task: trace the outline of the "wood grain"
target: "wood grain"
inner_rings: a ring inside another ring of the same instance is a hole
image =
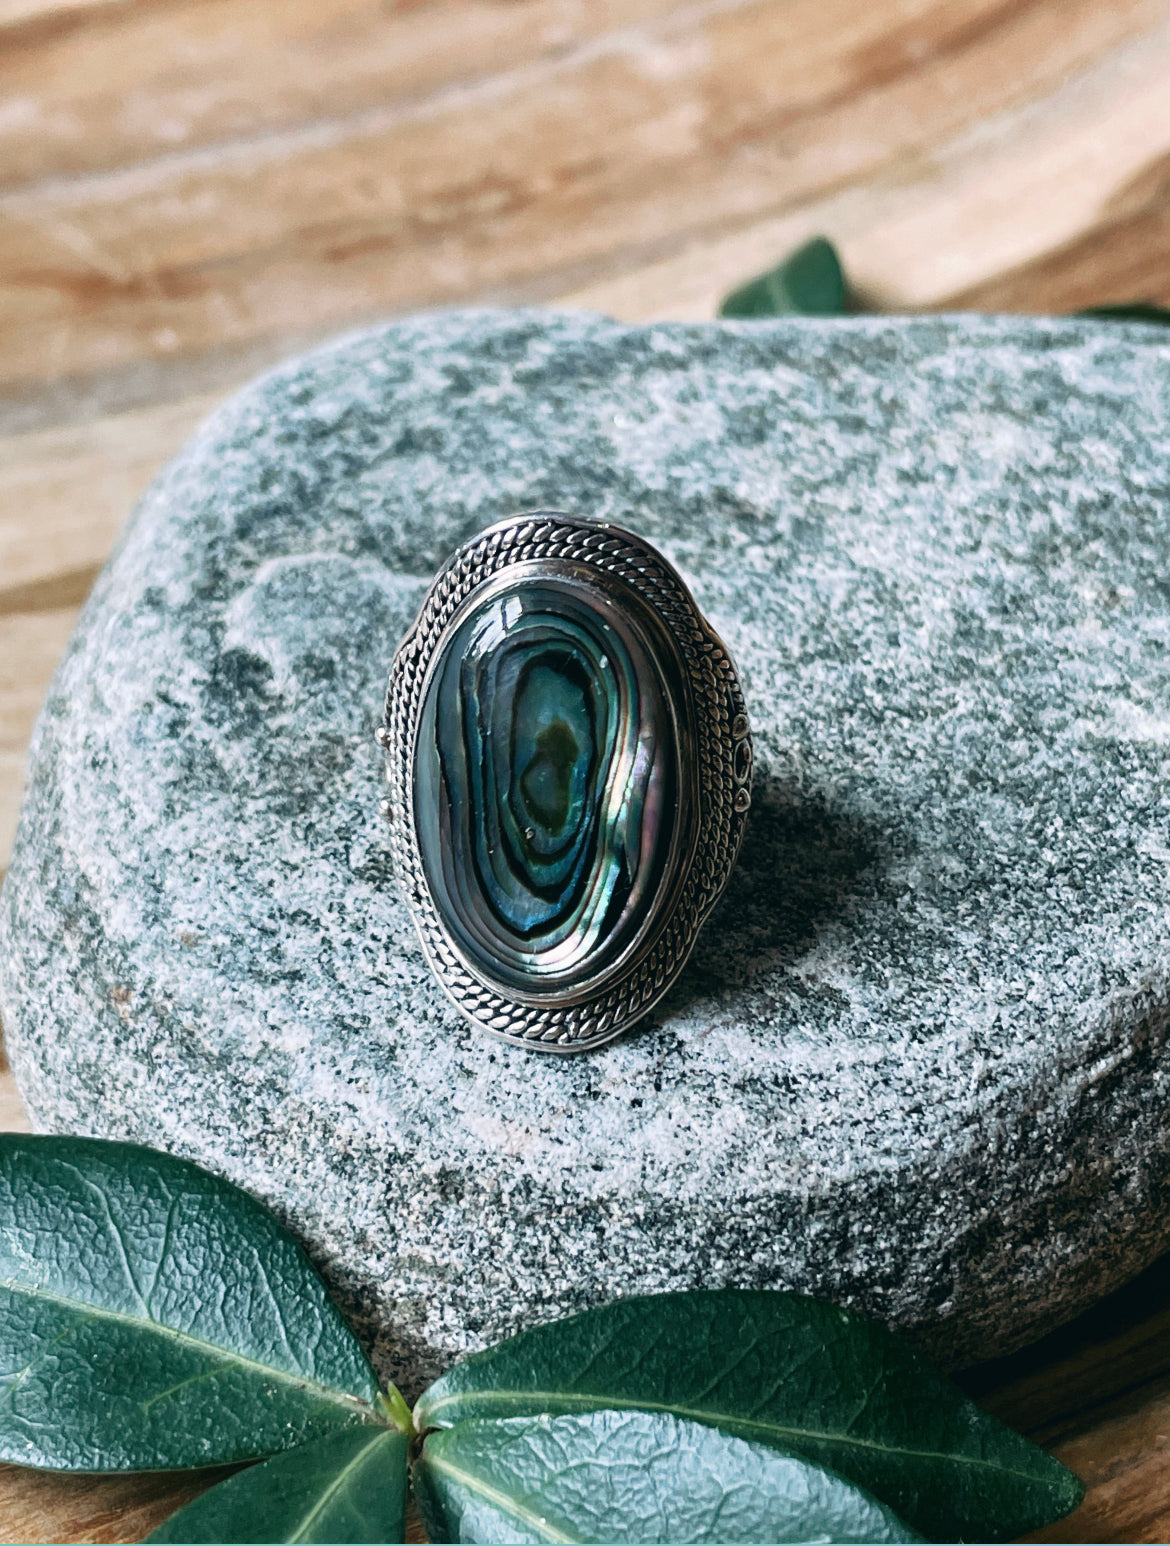
[[[230,1471],[116,1476],[67,1476],[0,1465],[0,1543],[43,1542],[115,1542],[142,1539],[174,1512]]]
[[[633,320],[711,318],[723,293],[815,232],[833,237],[861,294],[882,306],[1061,311],[1110,300],[1170,298],[1170,0],[202,0],[0,0],[0,871],[15,832],[23,759],[36,711],[85,595],[135,497],[215,403],[254,370],[333,331],[421,305],[519,301],[588,307]],[[1091,1483],[1084,1509],[1041,1539],[1101,1541],[1170,1539],[1170,1268],[1160,1268],[1038,1348],[965,1377],[979,1398],[1072,1463]],[[207,1478],[64,1478],[0,1469],[0,1541],[136,1539]],[[28,1126],[9,1072],[0,1068],[0,1129]]]
[[[553,298],[801,212],[843,239],[860,281],[893,302],[936,304],[993,274],[1006,274],[1093,225],[1108,200],[1170,149],[1170,116],[1162,108],[1170,41],[1166,0],[1067,0],[1046,6],[1014,0],[913,0],[869,6],[849,0],[698,0],[482,73],[479,58],[463,60],[464,80],[411,92],[391,78],[380,103],[292,124],[271,101],[272,127],[214,141],[189,124],[178,149],[149,152],[99,170],[75,171],[68,160],[0,191],[0,300],[5,320],[0,395],[24,409],[55,382],[154,395],[196,361],[235,380],[238,356],[268,357],[309,336],[407,307],[474,298]],[[438,53],[477,22],[482,6],[422,6],[412,18]],[[288,70],[287,49],[245,54],[260,108]],[[92,47],[107,27],[125,50],[126,8],[84,12]],[[164,117],[173,105],[163,70],[142,83],[142,113]],[[23,45],[18,27],[8,47],[35,69],[43,23]],[[244,14],[272,9],[220,0],[242,29]],[[507,7],[540,19],[540,5]],[[858,221],[875,233],[860,244]]]

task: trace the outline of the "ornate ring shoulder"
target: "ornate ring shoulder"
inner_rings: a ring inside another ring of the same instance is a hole
[[[478,1026],[507,1041],[557,1052],[583,1051],[611,1040],[654,1006],[681,972],[703,922],[723,890],[735,863],[750,802],[751,742],[743,695],[728,652],[702,617],[681,578],[651,544],[610,524],[552,511],[536,511],[500,522],[468,541],[439,572],[392,663],[379,742],[386,750],[389,796],[382,807],[389,820],[393,862],[428,961],[454,1004]],[[416,820],[414,768],[428,676],[451,630],[489,584],[506,584],[508,571],[532,574],[584,571],[660,620],[682,669],[672,691],[687,701],[674,705],[682,770],[680,839],[651,924],[602,981],[557,996],[500,985],[470,961],[445,923],[426,877]]]

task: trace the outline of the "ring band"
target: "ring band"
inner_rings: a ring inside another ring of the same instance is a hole
[[[510,518],[479,533],[454,554],[436,577],[392,663],[379,742],[387,752],[388,800],[384,801],[395,867],[425,953],[445,992],[474,1024],[507,1041],[559,1052],[583,1051],[610,1041],[651,1010],[675,981],[734,866],[750,801],[751,741],[743,697],[729,654],[701,615],[678,573],[649,542],[608,523],[542,510]]]

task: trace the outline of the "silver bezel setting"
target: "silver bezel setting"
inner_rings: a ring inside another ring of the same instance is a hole
[[[741,689],[728,653],[699,611],[679,574],[651,544],[616,526],[551,510],[512,516],[465,542],[437,575],[392,663],[378,742],[387,751],[388,801],[384,801],[395,868],[428,962],[456,1007],[479,1027],[508,1042],[561,1053],[588,1050],[612,1040],[653,1008],[676,979],[734,867],[750,802],[751,738]],[[686,796],[659,894],[629,947],[595,976],[564,991],[520,992],[490,981],[461,952],[436,906],[423,869],[414,819],[414,761],[419,722],[431,669],[452,629],[486,591],[523,578],[563,577],[582,572],[613,601],[656,621],[666,642],[662,661]]]

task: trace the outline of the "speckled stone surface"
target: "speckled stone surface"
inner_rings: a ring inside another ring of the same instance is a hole
[[[631,1291],[726,1284],[791,1286],[868,1307],[954,1363],[1017,1345],[1111,1288],[1170,1244],[1170,1052],[1170,344],[1157,330],[1079,322],[930,318],[628,328],[585,316],[482,312],[421,317],[341,342],[271,375],[224,407],[148,493],[86,610],[39,726],[32,785],[1,907],[0,1008],[21,1088],[39,1127],[135,1138],[199,1159],[271,1201],[305,1238],[392,1371],[411,1389],[457,1354],[522,1326]],[[382,762],[372,738],[389,660],[428,579],[455,545],[499,516],[541,504],[613,518],[648,536],[679,566],[740,666],[759,764],[751,824],[736,877],[678,986],[647,1026],[603,1051],[564,1061],[498,1045],[463,1024],[429,975],[392,881],[381,820]]]

